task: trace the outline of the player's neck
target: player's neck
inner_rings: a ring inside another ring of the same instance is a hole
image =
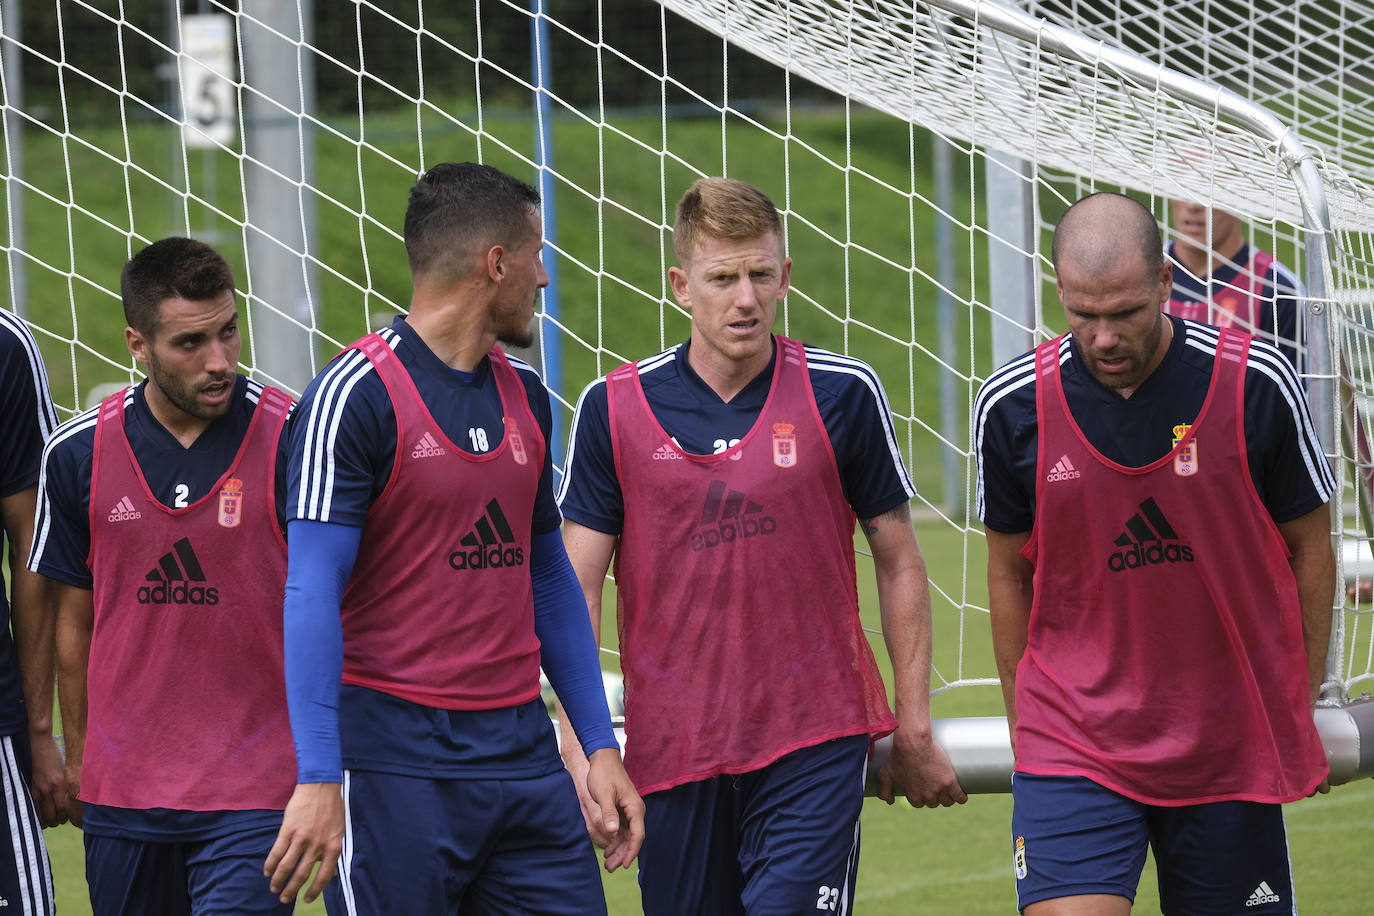
[[[1143,374],[1134,386],[1116,389],[1123,399],[1129,399],[1158,368],[1163,361],[1169,350],[1174,336],[1174,327],[1173,322],[1169,317],[1161,315],[1161,330],[1159,342],[1147,365]]]
[[[693,371],[724,403],[728,403],[767,368],[772,359],[773,353],[770,338],[770,346],[762,352],[740,360],[731,359],[703,343],[693,340],[687,349],[687,361]]]
[[[1218,268],[1234,264],[1236,258],[1245,246],[1245,241],[1242,235],[1238,234],[1230,238],[1214,241],[1214,248],[1209,251],[1206,246],[1180,237],[1175,247],[1175,258],[1195,277],[1210,277]]]
[[[144,387],[144,400],[154,419],[187,450],[191,447],[210,424],[212,420],[199,417],[190,414],[173,404],[150,378]]]
[[[481,361],[497,342],[496,336],[482,319],[484,310],[466,307],[456,300],[435,301],[412,299],[410,311],[404,320],[439,359],[451,368],[473,373]]]

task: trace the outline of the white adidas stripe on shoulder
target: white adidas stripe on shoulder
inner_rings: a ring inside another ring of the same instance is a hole
[[[584,387],[577,400],[571,424],[564,463],[564,472],[561,479],[556,497],[556,501],[561,505],[566,495],[574,466],[578,436],[579,426],[583,413],[583,407],[588,394],[595,388],[605,386],[606,380],[604,376],[599,376]]]
[[[328,523],[335,472],[334,446],[348,397],[359,381],[374,370],[373,364],[363,352],[355,350],[347,352],[327,368],[316,385],[314,401],[309,405],[300,485],[297,497],[296,518]],[[390,328],[378,332],[393,350],[401,339]]]
[[[1292,365],[1274,345],[1257,338],[1252,339],[1247,366],[1272,382],[1283,398],[1291,413],[1294,425],[1298,432],[1298,446],[1315,491],[1328,501],[1335,491],[1335,478],[1325,457],[1323,448],[1306,406],[1306,393]],[[1220,335],[1218,329],[1186,320],[1185,344],[1215,357]]]
[[[525,371],[535,375],[536,377],[540,377],[539,371],[531,364],[524,360],[509,353],[505,353],[506,357],[509,364],[518,371]]]
[[[976,472],[975,491],[975,514],[981,519],[985,508],[984,480],[982,456],[987,418],[998,402],[1035,381],[1035,349],[1008,362],[994,371],[980,388],[975,400],[973,425]],[[1059,343],[1059,361],[1061,365],[1070,357],[1070,338],[1066,335]]]
[[[48,481],[50,457],[55,448],[75,436],[95,427],[99,410],[98,404],[61,424],[51,433],[44,446],[40,464],[34,537],[28,561],[29,568],[34,569],[41,560],[51,531],[52,511],[48,493]],[[126,395],[125,402],[126,408],[133,393],[131,388]]]
[[[0,310],[0,328],[9,333],[17,340],[28,361],[30,374],[36,394],[37,408],[37,420],[41,433],[45,439],[50,436],[58,424],[56,410],[51,398],[48,377],[35,338],[23,320],[5,310]]]
[[[808,368],[820,371],[842,373],[859,379],[865,383],[873,397],[880,417],[893,466],[901,480],[908,499],[915,496],[916,490],[904,464],[898,442],[890,405],[880,380],[872,368],[860,359],[835,353],[818,347],[804,346]]]
[[[642,376],[650,373],[655,370],[671,364],[676,360],[682,345],[678,344],[673,347],[654,355],[640,360],[636,362],[637,372]]]

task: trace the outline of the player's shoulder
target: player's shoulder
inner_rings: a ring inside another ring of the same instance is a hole
[[[1254,336],[1250,341],[1246,366],[1246,381],[1247,397],[1265,389],[1275,389],[1287,399],[1303,399],[1302,384],[1291,362],[1274,343]],[[1214,326],[1183,319],[1185,355],[1193,361],[1203,359],[1209,363],[1215,359],[1220,339],[1220,330]]]
[[[0,309],[0,354],[7,358],[13,355],[20,356],[26,359],[37,359],[38,350],[36,340],[26,323],[16,315],[6,310]]]
[[[1253,247],[1251,257],[1252,261],[1263,259],[1268,261],[1262,278],[1265,283],[1272,284],[1279,295],[1288,294],[1301,294],[1303,289],[1302,284],[1295,272],[1273,254],[1257,247]]]
[[[374,364],[361,349],[350,346],[334,357],[307,386],[298,403],[299,413],[329,415],[347,410],[350,401],[356,403],[360,389],[364,398],[369,393],[384,392],[384,385],[376,373]],[[400,335],[390,328],[385,328],[377,333],[394,351],[401,341]]]
[[[42,462],[45,467],[52,465],[68,466],[91,458],[94,452],[95,432],[101,405],[96,405],[59,424],[47,439],[44,445]],[[124,405],[127,410],[133,402],[134,390],[131,386],[123,391]]]
[[[817,346],[805,344],[804,349],[807,367],[814,388],[820,388],[838,395],[842,394],[867,395],[883,401],[881,381],[877,372],[865,361],[857,357],[839,353]]]
[[[989,375],[980,388],[974,402],[974,427],[981,433],[988,423],[1004,420],[1014,422],[1027,413],[1034,413],[1036,402],[1036,350],[1032,349],[1001,365]],[[1072,350],[1069,335],[1064,335],[1058,342],[1058,358],[1061,366],[1071,358]]]
[[[506,352],[505,355],[508,363],[515,372],[527,389],[543,390],[545,386],[541,375],[538,369],[530,363],[519,357]]]
[[[678,379],[677,361],[681,354],[682,345],[678,344],[658,353],[633,362],[622,363],[610,371],[616,373],[632,367],[642,387],[648,392],[665,382],[674,382]],[[605,417],[608,412],[608,394],[607,373],[594,378],[585,385],[578,396],[575,413],[579,415],[594,415]]]

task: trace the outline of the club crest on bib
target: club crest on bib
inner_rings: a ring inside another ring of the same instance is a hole
[[[795,466],[797,461],[795,428],[793,424],[783,423],[775,423],[773,427],[773,463],[779,468],[790,468]]]
[[[1198,453],[1196,437],[1183,448],[1179,450],[1174,459],[1174,470],[1177,476],[1184,477],[1197,475],[1198,470]],[[1186,424],[1180,424],[1173,427],[1173,440],[1172,447],[1177,448],[1190,431],[1192,425]]]
[[[517,464],[523,466],[528,463],[528,456],[517,424],[509,418],[504,418],[507,429],[506,433],[510,443],[512,456]]]
[[[243,481],[236,478],[228,478],[221,489],[219,500],[218,525],[227,528],[233,528],[239,525],[242,517],[243,497]]]

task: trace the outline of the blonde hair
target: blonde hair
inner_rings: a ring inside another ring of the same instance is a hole
[[[733,241],[753,240],[772,232],[781,247],[783,237],[781,219],[771,199],[760,190],[744,182],[726,178],[712,177],[699,179],[692,184],[677,205],[674,226],[674,250],[680,265],[685,265],[695,252],[702,237]]]

